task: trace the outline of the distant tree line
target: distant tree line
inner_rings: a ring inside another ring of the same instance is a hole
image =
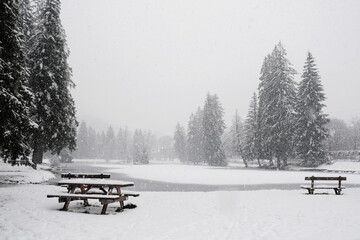
[[[125,162],[137,164],[147,164],[151,158],[155,157],[159,159],[169,160],[173,159],[173,142],[171,137],[163,137],[158,139],[149,131],[138,129],[132,132],[126,127],[120,127],[116,133],[115,132],[112,126],[109,126],[106,132],[102,131],[98,132],[91,127],[86,125],[86,121],[82,121],[79,127],[77,137],[77,148],[72,157],[79,159],[94,159],[117,160],[122,160]]]
[[[70,93],[70,88],[74,87],[71,77],[71,69],[67,62],[69,51],[67,47],[65,33],[60,20],[60,0],[42,0],[31,2],[27,0],[2,0],[0,4],[0,141],[0,156],[6,162],[13,164],[27,164],[35,166],[42,162],[44,152],[50,152],[57,155],[65,148],[72,150],[76,148],[75,139],[77,123],[75,116],[75,108],[73,99]],[[28,158],[32,151],[32,159]]]
[[[203,110],[199,108],[196,114],[192,114],[189,121],[185,147],[179,137],[184,131],[179,125],[176,129],[175,136],[175,146],[182,146],[175,148],[178,157],[184,161],[196,163],[206,162],[211,165],[226,165],[226,160],[223,149],[230,155],[240,156],[243,160],[246,167],[248,166],[248,161],[256,160],[260,167],[262,162],[267,161],[267,166],[274,167],[278,169],[285,167],[288,163],[288,159],[293,158],[301,159],[301,164],[305,166],[315,166],[326,162],[328,158],[326,146],[326,140],[329,135],[329,118],[323,111],[325,95],[314,59],[310,51],[307,56],[299,85],[294,80],[295,71],[286,56],[286,51],[280,42],[275,47],[272,52],[265,57],[261,70],[258,93],[253,95],[245,122],[240,117],[236,112],[232,124],[223,136],[225,126],[222,119],[223,111],[219,103],[209,104],[211,98],[209,94]]]

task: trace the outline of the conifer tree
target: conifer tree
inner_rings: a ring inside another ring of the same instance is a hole
[[[133,156],[133,163],[136,164],[148,164],[149,162],[149,149],[147,143],[148,143],[145,135],[141,129],[139,130],[135,130],[133,140],[133,152],[132,150]]]
[[[187,139],[186,143],[187,151],[186,149],[187,154],[187,158],[189,162],[196,164],[199,164],[204,161],[204,149],[203,140],[204,136],[203,125],[203,110],[199,107],[196,113],[195,114],[191,114],[188,124]]]
[[[303,158],[303,164],[307,166],[316,166],[326,162],[326,152],[324,146],[324,141],[327,136],[327,130],[326,125],[329,121],[326,114],[324,114],[322,110],[325,105],[323,103],[325,99],[325,96],[316,65],[312,54],[308,52],[306,61],[305,63],[301,81],[298,89],[296,111],[297,109],[297,118],[296,131],[297,141],[296,150],[302,160]]]
[[[252,160],[257,159],[258,161],[259,167],[261,167],[259,152],[259,149],[260,145],[258,136],[259,134],[257,116],[258,118],[258,113],[257,96],[255,92],[250,103],[248,112],[247,117],[245,121],[244,131],[245,131],[244,141],[243,156],[246,159]]]
[[[7,162],[14,164],[19,157],[26,164],[30,164],[28,157],[30,150],[29,140],[33,130],[36,126],[30,117],[29,107],[32,105],[32,93],[28,86],[28,73],[26,67],[26,61],[24,49],[24,38],[22,26],[22,20],[19,11],[19,0],[5,0],[0,2],[0,156]]]
[[[89,152],[90,146],[89,148],[88,131],[87,126],[85,122],[86,121],[82,121],[79,127],[78,133],[77,136],[77,149],[75,153],[76,157],[81,159],[88,158],[89,156]]]
[[[43,152],[48,151],[58,154],[62,149],[67,147],[73,151],[77,143],[75,139],[77,122],[75,116],[75,108],[73,99],[70,93],[70,89],[74,84],[71,79],[71,70],[67,62],[69,54],[66,44],[65,34],[60,21],[60,0],[47,0],[40,6],[39,19],[36,25],[34,40],[30,55],[31,59],[31,67],[30,86],[35,95],[35,107],[31,110],[35,121],[39,126],[35,132],[33,139],[33,162],[37,164],[42,162],[43,156]]]
[[[109,160],[110,159],[115,159],[116,157],[116,143],[114,131],[112,127],[110,125],[109,127],[106,134],[105,145],[105,159]]]
[[[223,109],[216,94],[211,96],[208,92],[206,99],[203,112],[203,138],[204,154],[205,160],[209,165],[214,166],[223,166],[227,165],[225,154],[223,149],[221,137],[224,132],[225,128],[225,124],[223,118]]]
[[[249,166],[247,165],[247,159],[243,157],[243,149],[244,129],[244,125],[242,120],[238,113],[238,111],[236,111],[231,125],[229,131],[227,135],[227,143],[228,147],[232,154],[230,155],[236,155],[234,156],[242,157],[245,167]]]
[[[176,154],[181,162],[186,162],[186,136],[185,129],[179,124],[181,123],[177,123],[174,135],[174,149]]]
[[[291,66],[291,64],[286,57],[286,52],[281,43],[278,43],[275,47],[270,56],[266,58],[266,69],[262,77],[264,78],[261,83],[260,102],[262,104],[261,115],[261,136],[262,146],[266,149],[268,157],[272,158],[272,157],[276,158],[277,164],[277,169],[281,168],[281,164],[286,165],[288,157],[292,154],[294,141],[295,110],[296,94],[296,88],[293,76],[296,72]]]

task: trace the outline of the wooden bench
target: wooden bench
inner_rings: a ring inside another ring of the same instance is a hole
[[[86,201],[90,199],[98,199],[103,206],[101,213],[102,214],[106,214],[107,207],[109,203],[111,203],[123,201],[127,200],[127,196],[112,195],[92,194],[77,194],[65,193],[62,193],[58,194],[51,194],[47,195],[47,199],[48,198],[58,197],[59,203],[64,202],[65,202],[64,206],[63,206],[62,210],[68,210],[68,207],[71,201],[77,200],[81,200]]]
[[[99,178],[101,179],[110,178],[110,174],[106,173],[74,173],[68,172],[70,173],[63,173],[61,174],[61,178],[66,178],[70,179],[75,178]]]
[[[341,184],[341,181],[345,181],[346,179],[346,177],[340,177],[342,176],[336,177],[318,177],[313,176],[309,177],[305,177],[305,180],[309,180],[311,181],[311,185],[309,186],[300,186],[302,187],[300,188],[307,189],[309,194],[314,194],[314,190],[317,189],[332,189],[334,190],[336,195],[340,195],[342,190],[345,189]],[[315,179],[317,181],[338,181],[338,182],[337,186],[323,185],[315,186],[314,183]]]

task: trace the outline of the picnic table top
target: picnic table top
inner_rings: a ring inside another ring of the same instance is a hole
[[[134,186],[134,184],[133,182],[121,181],[117,180],[101,179],[95,179],[79,178],[75,178],[73,179],[64,179],[59,181],[58,184],[59,185],[88,185],[107,186],[119,186],[121,187]]]
[[[87,178],[85,177],[89,176],[89,178],[103,177],[104,178],[110,178],[110,173],[94,173],[78,172],[71,172],[65,173],[61,173],[61,177],[66,178],[64,177],[69,177],[74,178],[78,177]]]

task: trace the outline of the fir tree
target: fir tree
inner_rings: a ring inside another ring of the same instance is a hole
[[[77,136],[77,149],[75,153],[75,156],[78,158],[82,159],[86,158],[85,159],[89,157],[89,152],[90,146],[89,148],[88,131],[87,126],[85,122],[86,121],[82,121],[79,127],[78,133]]]
[[[225,154],[223,149],[221,137],[224,132],[225,128],[225,124],[223,118],[223,109],[216,94],[214,95],[207,94],[203,112],[203,138],[204,154],[205,160],[209,165],[214,166],[223,166],[227,165]]]
[[[174,149],[177,156],[181,162],[185,162],[186,160],[186,134],[184,128],[178,123],[177,123],[174,135]]]
[[[195,164],[199,164],[204,161],[204,151],[203,140],[204,136],[203,129],[203,110],[199,107],[197,111],[195,114],[191,114],[188,124],[187,139],[186,143],[187,151],[186,149],[187,155],[187,157],[188,161]]]
[[[281,43],[278,43],[270,56],[266,58],[265,70],[263,76],[264,78],[261,83],[260,92],[262,108],[261,117],[262,130],[261,135],[263,147],[265,147],[267,154],[270,158],[275,157],[277,161],[277,169],[281,168],[281,163],[286,166],[287,160],[292,153],[294,140],[295,109],[296,93],[296,88],[293,76],[296,72],[291,66],[291,64],[286,57],[286,52]]]
[[[133,140],[133,152],[132,150],[133,156],[133,163],[136,164],[148,164],[149,162],[149,149],[147,144],[147,140],[145,135],[142,130],[135,130]]]
[[[65,34],[60,21],[60,0],[47,0],[40,6],[39,20],[36,26],[34,40],[30,55],[32,59],[31,66],[30,86],[35,95],[35,106],[32,112],[35,122],[39,125],[33,137],[33,162],[37,164],[42,162],[43,156],[43,152],[48,151],[58,154],[62,149],[67,147],[73,151],[77,143],[75,139],[77,122],[75,116],[75,109],[74,102],[70,93],[70,88],[74,86],[71,77],[71,70],[67,62],[69,52],[66,45]]]
[[[29,139],[36,125],[30,118],[29,108],[32,103],[32,94],[28,87],[28,73],[26,69],[26,60],[24,50],[24,39],[23,30],[21,29],[22,21],[19,11],[19,0],[5,0],[0,2],[0,94],[0,156],[7,162],[15,164],[17,159],[21,158],[22,162],[29,165],[28,156],[30,153]]]
[[[229,152],[230,151],[232,156],[235,156],[242,157],[245,167],[247,167],[248,166],[247,161],[243,156],[243,147],[244,129],[244,125],[242,120],[237,111],[236,110],[233,120],[226,138],[226,140],[228,147],[227,147]],[[224,140],[224,144],[225,146],[225,142]]]
[[[243,156],[245,159],[252,160],[257,159],[258,161],[259,166],[261,167],[259,152],[260,145],[259,138],[258,121],[257,116],[258,118],[258,112],[257,97],[255,93],[254,94],[250,103],[248,112],[247,117],[245,121],[244,131],[245,131],[244,141]]]
[[[323,145],[324,141],[327,136],[327,132],[326,125],[329,121],[326,114],[324,114],[322,110],[325,105],[323,103],[325,99],[325,96],[316,65],[312,55],[309,51],[307,57],[298,91],[296,108],[297,110],[297,122],[296,127],[297,143],[296,150],[302,160],[303,158],[303,164],[307,166],[316,166],[326,162],[326,152]]]
[[[109,160],[110,159],[115,159],[116,157],[116,144],[115,135],[112,127],[110,125],[109,127],[106,134],[105,145],[105,159]]]

